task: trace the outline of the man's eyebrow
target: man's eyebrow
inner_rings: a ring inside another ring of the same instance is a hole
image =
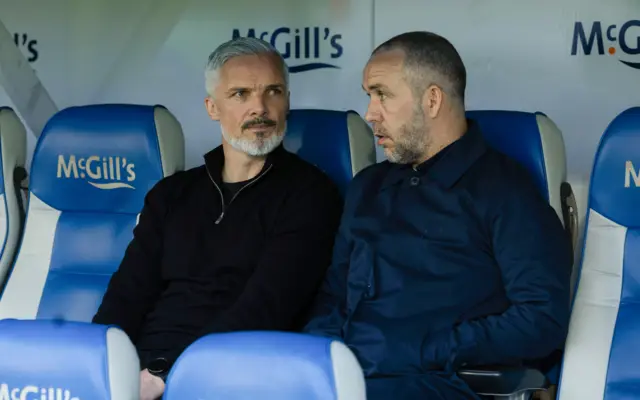
[[[362,87],[364,91],[376,91],[385,88],[385,86],[381,84],[374,84],[367,87],[366,89],[363,85]]]
[[[232,87],[228,89],[227,88],[226,93],[230,93],[242,91],[250,91],[250,89],[246,87]]]
[[[277,83],[279,84],[271,84],[265,87],[267,88],[264,89],[268,90],[277,89],[284,89],[285,85],[283,84]]]

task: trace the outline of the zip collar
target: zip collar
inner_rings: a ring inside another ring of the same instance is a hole
[[[222,179],[222,172],[224,164],[224,153],[222,144],[204,155],[205,165],[212,181],[219,187],[223,184]],[[257,176],[263,175],[262,174],[280,161],[287,153],[282,144],[268,154],[262,169]]]
[[[222,145],[204,155],[205,161],[205,168],[211,181],[219,193],[222,209],[220,214],[215,221],[216,226],[221,222],[228,208],[238,195],[244,190],[262,178],[266,173],[272,169],[277,159],[282,158],[286,153],[282,145],[278,146],[275,150],[268,154],[263,167],[257,176],[239,190],[235,194],[226,205],[223,193],[221,189],[222,181],[222,171],[224,164],[224,154]]]

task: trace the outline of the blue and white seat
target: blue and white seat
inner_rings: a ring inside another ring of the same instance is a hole
[[[300,334],[280,332],[236,332],[232,333],[210,335],[195,342],[178,360],[167,379],[167,385],[164,398],[168,400],[197,399],[225,399],[242,400],[265,399],[292,400],[367,400],[364,375],[355,356],[348,347],[341,342],[326,338]]]
[[[0,399],[77,400],[93,399],[98,400],[139,400],[139,361],[134,347],[125,333],[117,328],[85,323],[74,323],[39,320],[8,320],[0,320]]]
[[[129,242],[147,191],[160,179],[184,168],[184,140],[180,124],[166,108],[158,106],[120,105],[93,105],[65,109],[52,117],[39,138],[32,160],[26,226],[20,250],[0,301],[0,318],[33,319],[61,319],[69,321],[90,321],[97,309],[113,272],[117,269]]]
[[[323,400],[362,400],[366,398],[363,372],[350,350],[341,343],[305,335],[273,332],[247,332],[241,333],[211,335],[198,340],[181,355],[172,369],[167,382],[166,399],[202,398],[249,399],[261,398],[286,400],[290,399]],[[354,175],[364,168],[376,162],[376,151],[371,129],[357,113],[326,110],[292,110],[289,115],[287,132],[284,142],[285,148],[325,171],[344,194]]]
[[[0,227],[0,292],[7,275],[13,263],[14,258],[23,229],[25,212],[23,198],[21,190],[21,183],[26,177],[25,165],[26,155],[26,129],[14,111],[6,107],[0,107],[0,183]]]
[[[640,136],[640,107],[625,110],[612,121],[602,136],[594,160],[589,191],[587,221],[583,255],[572,312],[562,371],[559,393],[560,400],[612,400],[637,398],[640,391],[640,369],[637,364],[640,359]]]
[[[290,111],[287,123],[287,133],[284,140],[284,147],[289,151],[298,155],[305,160],[315,165],[322,170],[335,182],[344,195],[352,178],[365,167],[376,163],[376,154],[373,133],[369,125],[354,111],[341,111],[318,109],[298,109]]]
[[[578,224],[576,204],[571,186],[567,181],[566,152],[562,133],[554,122],[544,114],[539,112],[533,113],[516,111],[496,110],[468,111],[467,116],[478,123],[485,138],[492,147],[522,164],[529,170],[541,193],[555,210],[572,239],[575,248],[578,233]]]

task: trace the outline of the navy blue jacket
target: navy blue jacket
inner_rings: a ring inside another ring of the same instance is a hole
[[[341,224],[334,248],[334,258],[318,298],[313,317],[306,328],[307,332],[341,338],[355,353],[369,379],[379,378],[380,382],[369,386],[369,398],[409,399],[422,394],[431,394],[436,398],[475,398],[454,373],[463,365],[510,364],[546,356],[563,345],[569,321],[569,287],[571,264],[571,245],[558,216],[538,190],[528,172],[514,161],[489,147],[474,123],[470,122],[468,133],[418,168],[384,162],[369,167],[355,177],[348,193]]]

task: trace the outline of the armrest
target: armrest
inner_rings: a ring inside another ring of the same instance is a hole
[[[482,367],[471,367],[458,371],[458,375],[466,382],[473,391],[480,395],[497,396],[512,396],[520,393],[527,392],[531,393],[540,390],[546,390],[550,385],[545,375],[540,371],[535,369],[523,367],[484,366]]]

